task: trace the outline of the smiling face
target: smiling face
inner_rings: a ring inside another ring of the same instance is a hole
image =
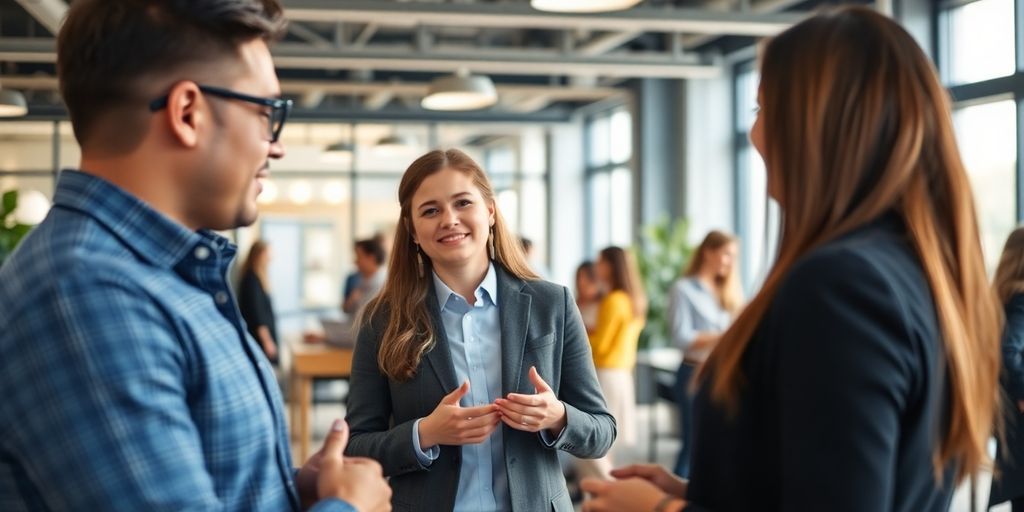
[[[494,203],[485,199],[469,174],[450,168],[445,168],[425,178],[413,194],[411,212],[413,238],[436,268],[455,270],[469,266],[485,266],[489,258],[487,244],[490,228],[495,222]]]
[[[202,132],[205,136],[198,145],[193,159],[195,165],[187,179],[188,215],[189,224],[198,227],[222,230],[251,225],[257,218],[257,196],[261,192],[263,180],[269,176],[269,160],[282,158],[285,153],[281,142],[269,142],[269,108],[247,102],[220,97],[210,94],[202,94],[204,103],[209,108],[210,128]],[[264,41],[257,39],[240,46],[238,50],[239,59],[234,63],[237,70],[231,79],[215,85],[252,96],[265,97],[280,97],[280,88],[269,49]]]

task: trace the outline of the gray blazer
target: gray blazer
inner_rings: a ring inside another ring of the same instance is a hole
[[[588,339],[575,303],[566,288],[543,281],[522,281],[496,264],[502,352],[502,393],[535,393],[527,372],[534,365],[567,408],[567,427],[552,450],[546,447],[538,435],[502,426],[510,498],[514,511],[573,511],[555,450],[563,450],[580,458],[597,458],[606,454],[616,437],[615,421],[608,411],[596,377]],[[386,315],[377,315],[361,328],[353,360],[347,419],[352,432],[346,455],[370,457],[380,462],[393,490],[392,506],[395,511],[451,511],[454,506],[461,466],[461,446],[441,446],[440,455],[428,469],[419,464],[411,438],[414,421],[430,414],[445,395],[458,388],[451,357],[435,294],[430,291],[425,299],[432,315],[437,339],[435,347],[423,357],[414,377],[406,382],[391,381],[378,370],[377,355]]]

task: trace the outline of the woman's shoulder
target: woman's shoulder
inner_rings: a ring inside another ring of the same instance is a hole
[[[699,284],[697,278],[693,276],[682,276],[674,281],[672,284],[672,288],[675,290],[684,291],[691,291],[699,288]]]
[[[529,295],[535,307],[550,308],[553,310],[559,310],[563,309],[565,304],[573,302],[572,295],[566,287],[556,283],[537,278],[538,279],[516,279],[521,283],[520,292]]]
[[[602,300],[602,304],[608,304],[618,308],[631,309],[631,304],[632,300],[628,293],[622,290],[613,290],[606,295]]]
[[[814,249],[797,261],[786,276],[780,293],[788,291],[804,291],[808,288],[819,289],[823,292],[854,288],[876,287],[880,285],[900,291],[902,295],[909,293],[913,295],[926,294],[930,296],[923,268],[904,232],[893,228],[890,223],[872,223]]]
[[[908,239],[899,233],[869,226],[811,251],[794,264],[783,280],[769,310],[769,317],[780,325],[803,325],[806,329],[843,330],[866,328],[866,324],[885,328],[904,341],[938,339],[939,331],[932,295],[923,269]]]

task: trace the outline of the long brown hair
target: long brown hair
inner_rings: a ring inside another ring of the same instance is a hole
[[[382,337],[378,354],[378,365],[385,375],[397,381],[407,381],[413,377],[423,355],[434,347],[436,334],[426,301],[431,285],[432,264],[428,256],[417,249],[412,237],[412,197],[426,178],[444,169],[452,169],[469,175],[487,203],[494,206],[494,223],[491,233],[494,263],[520,279],[529,280],[538,278],[528,265],[517,237],[508,228],[498,208],[492,186],[481,167],[462,151],[455,149],[431,151],[415,160],[405,172],[399,185],[398,195],[401,211],[391,255],[387,278],[380,293],[367,306],[363,322],[368,322],[379,314],[386,315],[386,326]]]
[[[259,279],[264,290],[269,290],[269,282],[267,276],[267,269],[258,267],[257,262],[262,258],[269,248],[269,244],[263,240],[258,240],[253,243],[243,264],[240,271],[240,275],[244,276],[250,273],[254,274]]]
[[[608,263],[611,271],[610,291],[624,291],[630,298],[635,318],[645,318],[647,313],[648,300],[639,276],[636,264],[631,254],[620,247],[612,246],[599,251],[599,259]]]
[[[1017,228],[1007,237],[993,281],[993,286],[1000,302],[1005,305],[1014,294],[1024,293],[1024,226]]]
[[[757,327],[792,266],[809,251],[891,210],[902,218],[931,289],[942,336],[950,402],[948,414],[933,460],[936,477],[941,478],[941,466],[953,461],[958,481],[990,461],[985,450],[997,413],[1001,311],[985,274],[971,189],[954,137],[949,100],[926,56],[908,33],[895,22],[865,7],[843,7],[817,14],[769,40],[762,49],[761,92],[769,186],[783,207],[779,255],[761,290],[726,333],[700,374],[710,382],[712,398],[734,410],[742,386],[741,359]]]
[[[742,300],[742,293],[740,287],[738,265],[735,261],[727,276],[715,276],[714,283],[714,291],[719,301],[720,306],[734,316],[739,310]],[[738,239],[734,236],[718,230],[712,230],[706,236],[694,252],[684,272],[685,276],[695,276],[700,272],[705,262],[705,256],[708,251],[718,250],[730,244],[739,244]]]

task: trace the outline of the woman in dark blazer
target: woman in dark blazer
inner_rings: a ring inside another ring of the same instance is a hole
[[[616,483],[586,482],[584,488],[598,496],[583,508],[589,511],[791,511],[938,512],[947,510],[955,486],[987,463],[987,446],[997,408],[1000,318],[999,304],[987,281],[969,182],[956,147],[947,94],[926,57],[909,34],[890,19],[866,7],[845,7],[818,14],[773,37],[763,48],[758,116],[751,131],[751,142],[767,162],[768,192],[783,209],[778,256],[760,291],[724,335],[698,374],[693,461],[688,484],[650,466],[619,470]]]
[[[615,439],[616,429],[597,382],[586,332],[568,289],[539,280],[529,268],[516,238],[505,227],[485,173],[467,156],[458,150],[433,151],[417,159],[406,172],[398,189],[401,211],[388,277],[381,293],[367,306],[354,355],[347,418],[352,430],[347,454],[373,457],[381,463],[393,489],[392,503],[395,511],[569,511],[573,509],[558,461],[558,449],[583,458],[603,457]]]
[[[997,451],[995,476],[992,481],[989,503],[990,507],[1010,500],[1013,512],[1024,512],[1024,227],[1019,227],[1010,234],[1005,244],[995,276],[994,287],[997,295],[1004,305],[1006,321],[1002,341],[1003,370],[1002,383],[1006,399],[1003,416],[1005,420],[1004,434]]]
[[[238,303],[241,314],[246,323],[248,332],[261,347],[270,361],[276,365],[278,361],[277,341],[278,337],[275,316],[270,295],[267,276],[271,254],[270,246],[264,240],[257,240],[251,247],[242,268],[238,291]]]

